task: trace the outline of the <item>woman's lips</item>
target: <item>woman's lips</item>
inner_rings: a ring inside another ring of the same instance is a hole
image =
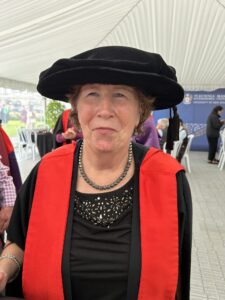
[[[98,127],[100,128],[96,128],[93,130],[101,134],[111,134],[115,132],[116,132],[116,130],[112,128],[104,127]]]

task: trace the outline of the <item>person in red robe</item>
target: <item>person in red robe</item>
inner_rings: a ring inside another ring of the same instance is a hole
[[[58,117],[57,121],[53,130],[53,134],[54,138],[53,147],[55,149],[63,145],[72,143],[72,141],[82,138],[82,134],[76,130],[71,121],[70,117],[71,109],[67,109]]]
[[[18,164],[13,145],[9,137],[1,125],[2,121],[0,119],[0,154],[2,158],[2,163],[7,166],[8,166],[9,170],[9,175],[11,175],[13,179],[13,182],[16,188],[17,193],[22,185],[22,181],[20,172]]]

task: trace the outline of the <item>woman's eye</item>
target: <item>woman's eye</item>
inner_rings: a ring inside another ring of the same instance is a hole
[[[118,97],[125,97],[125,95],[121,93],[117,92],[119,93],[115,93],[115,96]]]
[[[95,92],[90,92],[89,91],[88,96],[96,96],[99,95]]]

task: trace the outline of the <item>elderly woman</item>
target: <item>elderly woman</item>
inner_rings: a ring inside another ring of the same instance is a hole
[[[159,55],[127,47],[112,46],[96,48],[68,59],[61,59],[40,75],[38,90],[42,95],[54,99],[70,100],[73,108],[72,116],[76,126],[82,131],[83,141],[63,146],[45,156],[30,174],[18,196],[8,232],[8,245],[1,256],[0,265],[0,276],[1,288],[16,276],[22,263],[23,279],[23,296],[28,300],[44,299],[107,300],[137,300],[189,299],[191,243],[191,199],[189,187],[182,166],[174,159],[160,150],[130,143],[134,131],[139,132],[143,123],[153,109],[168,108],[177,104],[183,99],[183,89],[176,81],[174,69],[170,68]]]

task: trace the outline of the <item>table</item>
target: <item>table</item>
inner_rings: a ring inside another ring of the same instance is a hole
[[[41,157],[42,157],[47,153],[52,151],[53,147],[53,134],[51,132],[48,132],[44,133],[38,133],[37,136],[37,145],[40,156]]]

